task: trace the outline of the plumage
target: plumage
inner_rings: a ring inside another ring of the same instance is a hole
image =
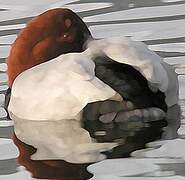
[[[12,89],[12,95],[9,109],[15,121],[15,132],[14,141],[18,146],[21,153],[19,158],[19,162],[32,172],[35,177],[53,178],[51,174],[61,177],[66,175],[61,169],[67,167],[76,174],[75,178],[80,176],[80,178],[88,175],[84,168],[88,165],[71,165],[63,161],[56,161],[50,160],[35,161],[31,160],[31,156],[36,159],[64,159],[70,162],[76,154],[76,162],[81,160],[82,163],[96,161],[106,157],[100,153],[104,150],[109,150],[116,146],[115,142],[122,146],[114,149],[113,153],[109,152],[104,153],[110,158],[128,156],[130,151],[143,147],[146,142],[153,140],[161,136],[161,128],[167,124],[164,120],[150,123],[151,127],[143,127],[143,122],[136,119],[138,127],[133,126],[133,129],[143,129],[134,135],[132,131],[127,131],[128,122],[123,122],[123,118],[119,119],[121,123],[115,120],[115,114],[112,115],[112,121],[108,124],[106,118],[102,119],[99,113],[94,122],[87,119],[82,128],[81,120],[81,114],[76,113],[82,110],[86,111],[88,106],[91,112],[96,114],[96,111],[103,110],[102,105],[94,107],[89,104],[85,107],[86,103],[108,99],[115,95],[116,91],[120,93],[124,100],[117,106],[117,110],[123,105],[126,111],[130,109],[137,108],[159,107],[165,111],[177,102],[178,96],[178,85],[176,75],[171,67],[163,63],[161,59],[154,53],[148,50],[144,44],[133,42],[126,38],[114,38],[90,41],[88,50],[83,53],[75,53],[73,58],[68,62],[62,57],[72,57],[71,53],[58,58],[59,55],[74,52],[80,52],[84,51],[84,44],[91,36],[89,30],[80,18],[70,10],[58,8],[59,9],[50,10],[33,19],[27,26],[18,36],[12,47],[9,57],[7,58],[9,85]],[[80,159],[84,151],[76,147],[85,139],[89,146],[84,150],[91,152],[88,156],[84,156]],[[148,115],[150,108],[139,111],[121,112],[125,116],[134,112],[138,115],[141,111],[146,120]],[[65,132],[61,131],[63,124],[67,120],[60,120],[63,118],[69,120],[73,117],[75,120],[67,127]],[[73,127],[72,132],[77,134],[74,139],[70,139],[70,127]],[[101,130],[108,132],[103,138],[97,136],[103,134]],[[68,148],[63,150],[62,142],[66,143]],[[63,157],[61,154],[69,153],[73,156]],[[76,61],[76,56],[85,57],[86,61],[83,58]],[[96,138],[98,143],[93,143],[91,137]],[[51,170],[55,166],[60,170],[55,171]],[[93,134],[100,129],[100,132],[95,135]],[[80,174],[76,170],[83,170]],[[126,143],[124,138],[129,137]],[[35,132],[38,136],[32,136]],[[101,102],[106,105],[106,101]],[[41,135],[41,140],[37,137]],[[74,146],[68,146],[70,143]],[[94,77],[95,81],[91,81]],[[27,121],[31,119],[35,121]],[[50,153],[47,152],[48,148]]]
[[[89,49],[87,51],[91,57],[94,61],[96,66],[95,70],[96,76],[105,82],[122,95],[124,99],[126,99],[135,102],[136,107],[145,106],[145,107],[152,106],[158,107],[159,106],[166,111],[167,107],[172,106],[178,102],[178,80],[174,68],[162,61],[160,57],[152,51],[148,49],[146,45],[143,43],[135,41],[131,41],[129,38],[123,37],[116,38],[111,38],[93,41],[88,44]],[[145,102],[141,102],[142,99]]]
[[[94,47],[91,43],[96,43],[101,44],[100,40],[91,41],[88,49],[81,53],[69,53],[58,57],[52,60],[36,66],[25,71],[16,78],[12,87],[12,92],[9,106],[8,108],[11,116],[15,121],[15,131],[18,138],[27,143],[38,148],[37,154],[33,158],[40,159],[60,158],[74,162],[66,157],[64,149],[61,151],[62,146],[57,146],[52,150],[55,156],[52,155],[50,147],[48,147],[48,139],[43,138],[44,131],[42,134],[42,141],[37,141],[31,134],[32,139],[28,141],[30,136],[29,131],[22,133],[22,128],[21,121],[24,120],[28,125],[30,120],[39,123],[49,122],[45,124],[53,122],[55,124],[57,120],[63,123],[69,121],[68,124],[72,121],[71,128],[74,120],[76,129],[82,129],[81,124],[81,116],[78,116],[83,110],[88,103],[108,100],[118,92],[124,99],[132,102],[136,108],[159,108],[166,112],[168,104],[166,90],[167,92],[170,84],[164,86],[163,81],[169,82],[166,70],[162,64],[162,61],[157,59],[153,63],[153,56],[147,56],[148,59],[141,59],[143,54],[136,50],[134,52],[128,39],[123,38],[120,44],[114,41],[110,42],[104,47],[99,46],[103,52],[96,53]],[[123,45],[127,47],[127,59],[123,58],[124,54],[122,51],[116,56],[110,53],[105,53],[104,49],[118,45],[121,50]],[[115,127],[111,132],[116,133],[117,138],[127,136],[122,129],[122,126],[127,127],[126,122],[117,121],[113,121]],[[69,138],[68,142],[73,142],[74,138],[69,136],[68,131],[57,137],[57,133],[50,134],[53,140],[59,143]],[[111,140],[115,140],[113,136],[105,139],[99,144],[93,144],[91,139],[87,131],[86,138],[89,140],[83,144],[98,146],[103,142],[102,146],[106,141],[110,143],[108,147],[111,149],[114,145],[111,144]],[[161,128],[151,129],[156,136],[152,138],[160,137],[161,132]],[[91,134],[94,130],[89,128],[88,124],[93,124],[86,121],[84,128],[88,129]],[[154,92],[148,85],[149,83],[159,90]],[[165,72],[160,80],[157,74],[162,74],[161,70]],[[42,151],[42,145],[45,149],[49,148],[49,153]],[[91,162],[93,158],[87,157],[86,162]],[[70,153],[68,146],[70,144],[66,144],[68,153]],[[133,61],[132,56],[139,57]],[[76,132],[76,137],[78,137],[80,130]],[[32,128],[32,130],[38,131],[38,128]],[[146,63],[144,67],[140,61]],[[164,127],[165,121],[160,124]],[[102,44],[107,40],[102,39]],[[52,129],[55,129],[55,125],[52,125]],[[101,149],[97,147],[97,151],[101,151]],[[101,72],[97,71],[100,66]],[[117,57],[121,57],[118,62]],[[131,67],[130,62],[134,63]],[[75,151],[78,157],[78,151]],[[108,59],[104,57],[109,56]],[[115,81],[111,80],[112,77]],[[153,69],[153,71],[148,70]]]
[[[82,53],[67,53],[69,54],[62,55],[50,61],[41,64],[29,69],[18,76],[14,83],[12,87],[11,97],[8,109],[11,115],[11,112],[20,118],[31,120],[53,120],[72,119],[89,103],[97,101],[102,101],[113,97],[116,93],[113,89],[98,79],[95,75],[94,69],[95,67],[94,62]]]

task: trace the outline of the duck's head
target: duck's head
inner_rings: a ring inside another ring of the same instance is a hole
[[[84,45],[86,41],[90,38],[91,38],[91,34],[84,22],[83,22],[79,16],[69,9],[57,8],[58,9],[54,9],[47,11],[39,16],[35,20],[38,24],[43,23],[46,28],[43,33],[44,38],[51,38],[52,46],[54,46],[55,51],[51,58],[57,54],[59,55],[61,54],[73,52],[81,52],[85,49]],[[53,48],[51,46],[51,54],[52,52]]]
[[[87,40],[91,38],[91,34],[84,22],[81,19],[81,18],[72,11],[68,9],[60,8],[49,10],[38,16],[32,19],[27,25],[19,34],[16,40],[13,44],[9,57],[7,59],[8,71],[7,71],[9,79],[9,86],[11,87],[15,78],[22,72],[34,66],[52,59],[62,54],[76,52],[81,52],[85,50],[85,45]]]

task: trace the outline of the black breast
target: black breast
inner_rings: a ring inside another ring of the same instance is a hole
[[[131,101],[137,108],[153,107],[157,107],[162,109],[167,112],[167,106],[165,102],[165,94],[159,90],[156,92],[150,91],[152,90],[148,87],[148,83],[144,76],[138,71],[131,66],[126,64],[118,63],[108,58],[105,58],[99,57],[95,59],[95,73],[97,77],[107,84],[117,92],[123,97],[123,99]]]
[[[124,127],[129,127],[132,122],[128,121],[127,124],[121,124],[114,122],[109,123],[105,124],[98,120],[100,115],[102,115],[97,113],[99,108],[98,101],[87,105],[84,109],[83,114],[83,118],[84,128],[89,131],[91,137],[95,138],[97,142],[119,142],[120,146],[116,147],[112,152],[106,152],[105,154],[110,158],[127,157],[133,151],[139,149],[144,148],[146,143],[153,141],[160,138],[163,132],[162,128],[167,125],[166,120],[164,119],[157,121],[151,121],[147,123],[139,130],[134,131],[132,129]],[[167,111],[167,106],[165,102],[165,94],[158,90],[156,93],[152,92],[148,86],[148,83],[144,76],[141,75],[139,71],[128,65],[115,62],[108,58],[97,57],[94,61],[95,63],[95,73],[97,77],[107,84],[121,95],[123,99],[131,101],[137,108],[156,107],[163,109],[165,111]],[[97,132],[106,132],[105,135],[98,135]],[[93,116],[92,114],[96,114],[98,116]]]
[[[114,158],[127,157],[133,151],[139,149],[144,148],[146,143],[159,139],[160,139],[163,131],[162,128],[167,125],[165,118],[158,121],[151,121],[147,123],[143,123],[143,119],[142,121],[137,123],[142,123],[141,128],[132,129],[130,126],[132,123],[130,120],[124,123],[118,123],[114,121],[106,124],[98,120],[100,116],[99,110],[99,106],[102,102],[89,103],[84,109],[83,114],[83,127],[89,131],[91,137],[95,139],[98,142],[119,142],[120,145],[111,152],[105,152],[108,158]],[[165,102],[165,97],[164,93],[158,90],[156,93],[152,92],[148,86],[148,83],[144,76],[141,75],[139,71],[128,65],[115,62],[108,58],[103,57],[98,57],[94,60],[95,64],[95,73],[97,77],[107,84],[121,95],[123,99],[131,101],[137,108],[156,107],[163,109],[165,111],[167,111],[167,106]],[[105,132],[105,135],[98,135],[97,132]],[[134,120],[133,123],[136,123]]]

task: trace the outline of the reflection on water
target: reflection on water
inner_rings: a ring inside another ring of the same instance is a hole
[[[17,138],[15,134],[13,136],[14,143],[16,144],[20,151],[20,155],[18,158],[18,162],[23,166],[29,171],[32,173],[33,177],[38,178],[57,179],[65,180],[70,179],[87,179],[91,177],[91,175],[86,171],[86,167],[90,164],[73,164],[60,160],[51,160],[37,161],[31,160],[30,156],[36,152],[35,148],[26,144],[22,142]]]
[[[129,122],[125,124],[117,123],[112,122],[105,124],[97,120],[88,120],[84,115],[85,119],[84,126],[90,133],[91,137],[97,140],[97,142],[116,142],[121,144],[113,150],[109,152],[105,152],[108,158],[117,158],[128,157],[131,152],[138,149],[144,148],[146,143],[156,140],[161,138],[162,130],[163,127],[166,126],[166,121],[164,120],[150,122],[147,124],[142,122],[134,121],[134,119]],[[20,153],[18,160],[19,164],[25,167],[29,171],[31,172],[33,177],[36,178],[59,179],[89,179],[92,175],[87,171],[87,167],[91,164],[73,164],[60,160],[38,160],[40,161],[31,160],[31,156],[36,152],[35,148],[22,142],[17,138],[15,134],[13,136],[13,140],[16,145],[19,149]],[[93,105],[88,105],[88,112],[94,109]],[[130,168],[136,168],[132,163]],[[105,131],[105,134],[101,133]]]

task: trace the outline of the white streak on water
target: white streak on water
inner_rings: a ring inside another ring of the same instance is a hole
[[[165,44],[161,44],[151,45],[147,46],[150,47],[148,48],[155,51],[159,51],[172,52],[177,52],[184,53],[185,51],[185,43],[167,43]]]
[[[181,99],[185,99],[185,76],[184,75],[180,75],[178,76],[179,82],[179,87],[180,85],[179,92],[179,98]]]
[[[87,17],[85,17],[82,19],[86,22],[93,22],[112,21],[125,20],[140,19],[149,18],[164,17],[182,15],[184,15],[185,13],[184,8],[185,10],[185,4],[181,4],[179,5],[161,6],[147,7],[137,8],[125,10],[118,11],[109,13],[96,15]]]
[[[34,8],[34,6],[19,5],[17,5],[13,4],[15,5],[11,5],[1,4],[0,7],[1,9],[8,10],[13,10],[24,11],[31,10],[29,9]]]
[[[133,3],[129,3],[128,6],[130,8],[132,8],[136,5]]]
[[[185,21],[184,19],[182,20],[165,21],[151,22],[129,23],[114,24],[98,25],[90,26],[89,28],[95,38],[103,38],[115,36],[130,36],[134,35],[140,40],[141,39],[145,40],[147,39],[161,38],[162,34],[158,34],[155,38],[155,33],[162,32],[163,32],[164,35],[168,30],[172,31],[171,30],[175,31],[170,35],[175,35],[179,28],[182,28],[184,29],[184,33],[181,29],[182,33],[182,35],[179,31],[176,35],[181,37],[185,35]],[[141,33],[142,33],[142,38],[138,37],[141,36],[134,33]],[[168,36],[165,37],[168,38]],[[153,37],[154,34],[154,38]]]
[[[14,122],[12,120],[6,121],[8,120],[0,120],[0,127],[9,127],[14,125]]]
[[[185,76],[185,68],[178,68],[174,71],[178,74],[184,74]]]
[[[65,5],[64,8],[68,8],[76,12],[81,12],[88,11],[92,10],[101,9],[113,6],[113,3],[82,3],[80,4],[75,4],[69,5]]]
[[[88,171],[96,176],[97,174],[98,176],[105,175],[114,175],[119,177],[120,176],[132,176],[140,174],[153,172],[158,170],[160,169],[159,166],[152,163],[148,161],[145,161],[137,159],[132,159],[128,158],[126,159],[122,158],[124,159],[107,159],[97,163],[91,165],[87,167],[87,169]]]
[[[4,11],[0,11],[0,21],[5,21],[17,19],[23,18],[30,17],[38,15],[38,13],[41,11],[37,12],[39,11],[36,9],[31,10],[33,11],[24,11],[12,10]]]
[[[144,164],[145,162],[157,164],[159,165],[162,164],[168,164],[181,163],[185,163],[185,160],[181,159],[177,159],[173,158],[174,159],[164,158],[139,158],[139,162],[140,160],[142,163],[142,160]],[[135,159],[137,160],[137,158],[132,158]]]
[[[5,118],[7,115],[7,113],[3,107],[0,107],[0,118]]]
[[[79,0],[61,0],[59,1],[58,1],[54,3],[52,3],[52,4],[47,7],[49,8],[53,8],[62,7],[63,5],[71,3],[81,1]],[[50,0],[50,2],[51,2],[51,1]]]
[[[1,138],[0,139],[0,160],[4,160],[9,159],[17,158],[19,154],[19,152],[17,148],[14,144],[12,140],[11,139]]]
[[[7,82],[8,78],[6,73],[0,73],[0,83],[5,82]]]
[[[151,148],[155,148],[159,147],[164,144],[170,141],[168,140],[158,140],[156,141],[150,142],[146,144],[146,147]],[[136,152],[142,151],[144,150],[139,150]]]
[[[184,152],[185,146],[185,139],[181,139],[177,138],[177,139],[170,140],[164,144],[160,147],[156,149],[145,149],[133,152],[132,155],[137,154],[137,157],[152,158],[180,158],[184,159],[185,157],[185,150]]]
[[[7,85],[3,85],[1,86],[0,87],[0,91],[3,91],[8,89],[8,86]]]
[[[182,125],[185,124],[185,119],[181,119],[181,123]],[[182,115],[183,115],[183,114],[182,113]]]
[[[161,2],[167,3],[176,2],[185,1],[183,0],[161,0]]]
[[[30,11],[34,10],[35,11],[39,11],[41,12],[47,9],[55,8],[60,7],[61,7],[66,4],[76,2],[80,0],[63,0],[59,1],[55,0],[56,1],[39,1],[36,3],[35,3],[36,1],[28,1],[28,3],[24,3],[23,1],[19,1],[19,3],[17,3],[17,0],[15,3],[11,2],[2,3],[0,6],[1,9],[9,10],[26,11]]]
[[[31,173],[25,170],[12,174],[6,175],[2,175],[0,176],[0,180],[33,180],[35,179],[31,177]]]
[[[177,38],[184,37],[185,35],[185,27],[183,26],[179,27],[175,27],[172,29],[171,29],[167,27],[162,27],[165,29],[157,31],[158,30],[156,30],[152,32],[153,31],[147,31],[150,33],[146,34],[148,33],[141,35],[143,36],[136,35],[138,34],[134,35],[133,40],[143,41],[152,40],[164,39]],[[148,29],[148,26],[145,27]]]
[[[181,125],[179,129],[178,130],[178,135],[181,136],[185,136],[185,125]]]
[[[0,58],[6,58],[8,56],[11,46],[7,45],[2,45],[4,46],[0,46]]]
[[[0,26],[0,31],[6,30],[10,30],[21,29],[25,27],[25,24],[16,24],[14,25],[8,25]],[[1,17],[0,16],[0,18],[1,18]],[[13,19],[14,19],[14,18],[13,17]],[[3,37],[3,36],[2,35],[2,37]]]
[[[1,63],[0,66],[0,71],[6,72],[7,70],[7,64],[5,63]]]
[[[1,107],[4,103],[5,99],[5,95],[4,94],[0,94],[0,105]]]
[[[14,35],[0,36],[0,44],[12,44],[15,40],[17,36],[18,35],[12,34]]]
[[[27,0],[18,0],[20,1],[14,0],[9,0],[3,1],[5,0],[0,0],[0,8],[2,4],[3,5],[8,5],[12,6],[17,5],[22,5],[31,6],[35,5],[39,6],[37,5],[42,5],[51,4],[51,2],[55,3],[56,2],[59,0],[51,0],[53,1],[49,0],[41,0],[43,1],[37,0],[31,0],[33,1]]]
[[[180,64],[185,64],[185,56],[181,56],[177,57],[168,57],[163,59],[165,62],[171,65]]]
[[[0,0],[0,9],[2,5],[2,9],[4,6],[4,9],[10,9],[7,11],[0,11],[0,21],[6,21],[15,19],[19,19],[23,18],[36,16],[45,11],[49,9],[60,7],[64,6],[66,4],[78,1],[80,0],[66,0],[56,1],[56,0],[52,2],[51,0],[37,1],[29,1],[25,0],[19,1],[15,0],[9,1],[11,0],[5,2],[5,1]]]

